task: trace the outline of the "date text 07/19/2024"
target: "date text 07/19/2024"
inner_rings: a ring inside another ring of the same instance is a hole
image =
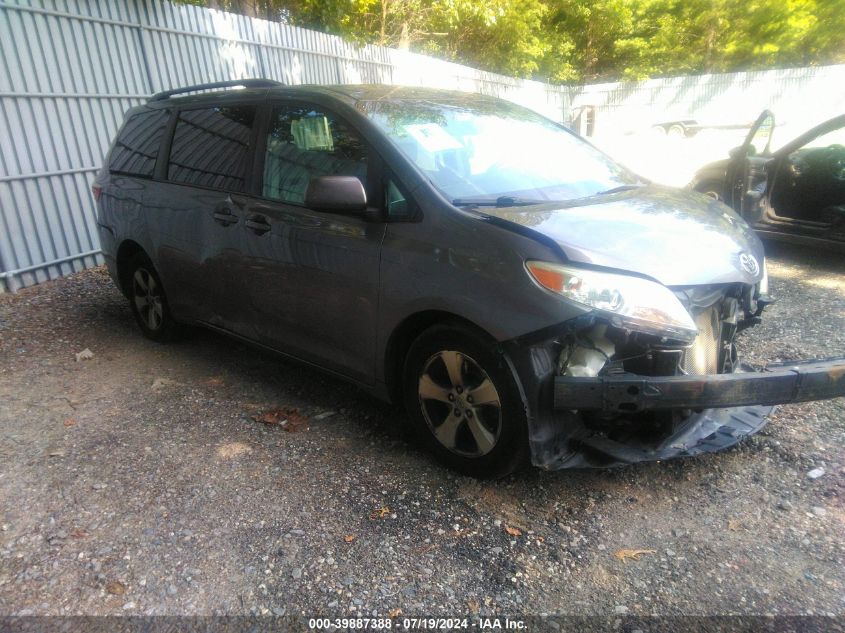
[[[466,630],[470,629],[483,630],[526,630],[526,623],[522,620],[505,617],[457,618],[426,618],[404,617],[400,618],[312,618],[308,619],[308,629],[324,630],[339,629],[349,630],[354,629],[373,629],[388,630],[394,628],[406,630]]]

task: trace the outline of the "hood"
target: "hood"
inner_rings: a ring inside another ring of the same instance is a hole
[[[762,278],[763,248],[759,239],[745,222],[727,206],[701,194],[665,187],[651,185],[613,194],[539,205],[505,208],[483,208],[484,213],[528,228],[544,235],[557,243],[570,261],[637,273],[654,279],[667,286],[681,286],[740,282],[754,285]]]

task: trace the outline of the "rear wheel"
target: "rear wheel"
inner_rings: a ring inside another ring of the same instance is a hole
[[[130,260],[126,277],[126,281],[130,304],[135,320],[145,336],[158,342],[165,342],[171,340],[177,335],[179,326],[177,322],[172,317],[162,283],[152,263],[144,253],[138,253]]]
[[[680,124],[674,124],[669,127],[667,131],[667,135],[671,138],[679,139],[686,137],[686,130],[684,126]]]
[[[437,325],[422,333],[412,345],[406,359],[404,377],[404,397],[406,407],[411,417],[413,430],[420,442],[445,464],[467,475],[485,478],[503,476],[515,470],[525,462],[528,454],[526,414],[512,372],[501,356],[495,352],[493,342],[474,330],[462,325]]]

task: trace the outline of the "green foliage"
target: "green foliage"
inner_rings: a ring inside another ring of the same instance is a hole
[[[285,22],[336,34],[359,43],[371,43],[411,49],[504,74],[561,82],[604,81],[673,75],[840,63],[845,61],[845,0],[177,0]]]

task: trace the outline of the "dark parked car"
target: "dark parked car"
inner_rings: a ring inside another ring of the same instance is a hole
[[[845,115],[835,117],[811,129],[774,152],[770,148],[775,121],[772,112],[764,111],[756,121],[742,146],[732,149],[730,158],[707,165],[697,172],[689,187],[726,203],[739,213],[761,236],[801,243],[830,245],[841,251],[845,238]]]
[[[383,398],[404,403],[418,439],[449,465],[474,476],[501,476],[529,459],[542,468],[603,466],[697,454],[726,447],[762,427],[774,403],[833,397],[845,393],[845,361],[810,361],[753,373],[739,363],[733,337],[757,319],[766,303],[767,279],[762,244],[741,218],[721,203],[700,194],[648,185],[570,131],[522,107],[486,96],[434,90],[380,86],[289,87],[263,80],[245,80],[242,89],[177,97],[181,93],[229,86],[231,81],[162,93],[129,112],[94,186],[102,246],[111,275],[128,299],[143,334],[159,342],[171,338],[182,324],[199,324],[325,369]]]

